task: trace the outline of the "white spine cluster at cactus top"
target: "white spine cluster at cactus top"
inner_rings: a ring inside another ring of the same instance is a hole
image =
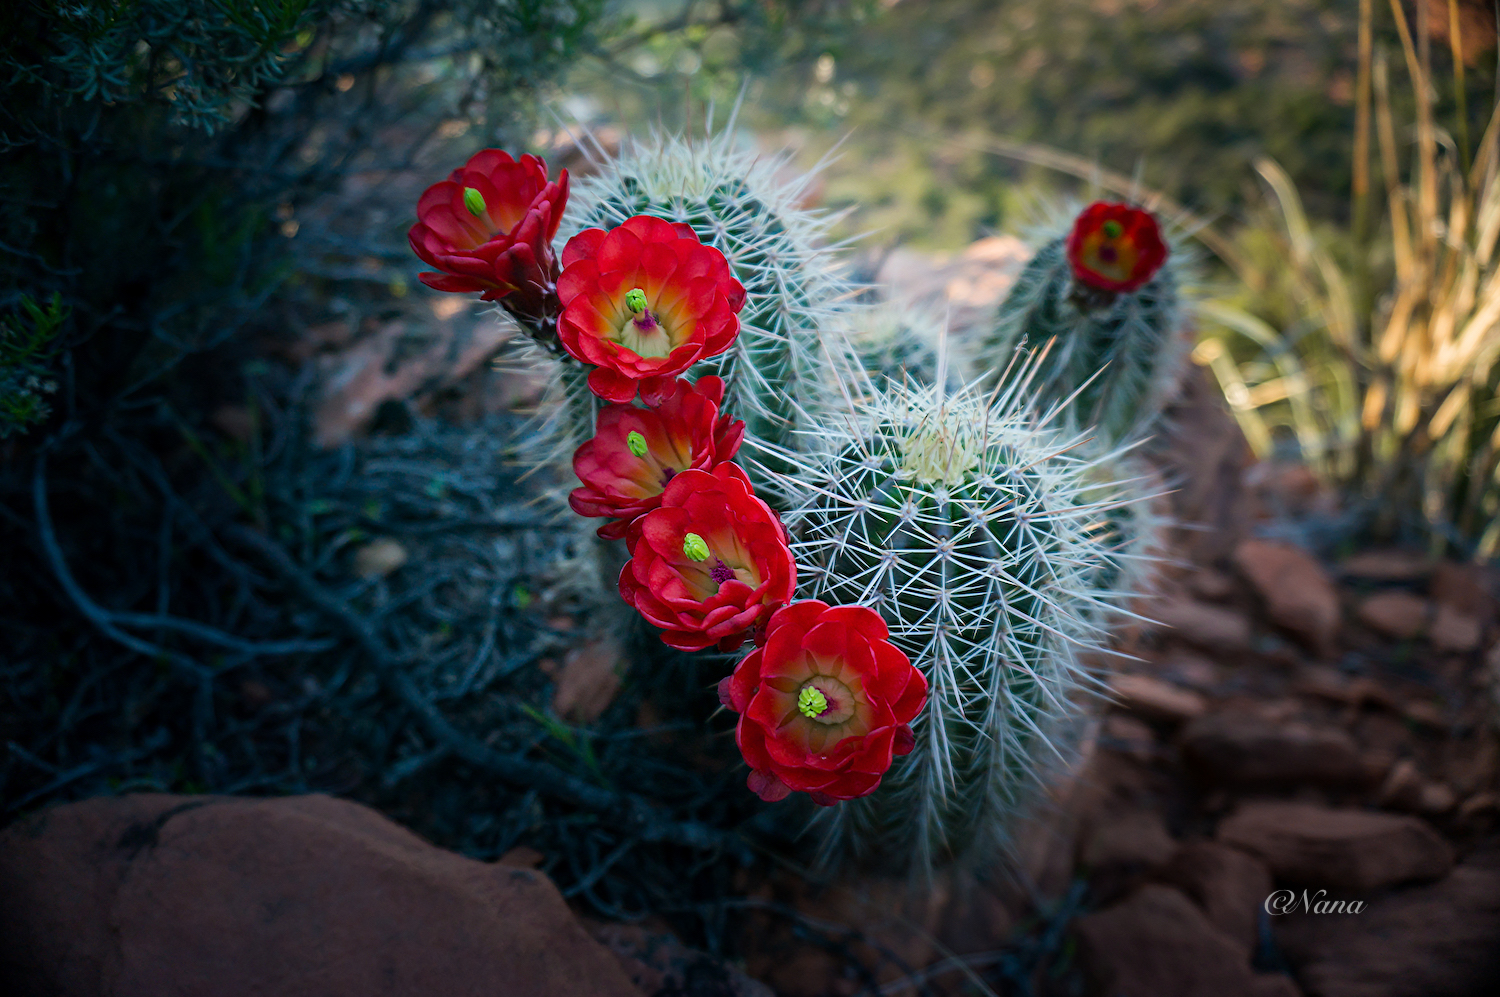
[[[1093,584],[1108,554],[1101,538],[1120,496],[1099,483],[1095,462],[1076,456],[1081,440],[1040,425],[1015,388],[1000,397],[893,384],[869,398],[858,415],[813,434],[782,487],[799,499],[787,518],[803,580],[801,596],[873,606],[886,619],[893,640],[925,674],[931,686],[930,704],[914,725],[916,749],[896,761],[877,794],[845,803],[825,814],[831,854],[875,853],[908,858],[917,869],[984,854],[1004,841],[1007,822],[1028,799],[1044,766],[1069,752],[1064,728],[1078,709],[1075,698],[1090,681],[1077,656],[1100,639],[1098,624],[1112,596]]]

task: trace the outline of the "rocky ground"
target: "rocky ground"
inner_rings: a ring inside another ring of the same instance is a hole
[[[1212,386],[1193,378],[1154,454],[1178,521],[1154,596],[1136,606],[1141,619],[1122,623],[1106,660],[1112,702],[1094,718],[1080,764],[986,879],[948,876],[913,894],[907,882],[854,873],[830,880],[796,864],[796,849],[777,850],[733,871],[733,894],[713,901],[734,936],[701,935],[685,945],[670,910],[630,923],[608,922],[588,898],[588,876],[562,894],[546,873],[560,858],[524,843],[475,859],[433,846],[372,809],[319,794],[263,800],[154,794],[82,801],[16,820],[0,839],[0,967],[24,994],[651,994],[659,997],[962,994],[1379,997],[1494,994],[1500,987],[1500,619],[1494,573],[1405,550],[1328,548],[1338,504],[1298,465],[1253,464]],[[464,423],[535,399],[538,385],[483,364],[507,332],[493,319],[418,293],[313,321],[266,345],[266,355],[321,368],[315,432],[328,445],[376,431],[399,434],[413,413]],[[890,257],[871,271],[905,275],[909,295],[946,298],[960,322],[997,301],[1025,254],[1010,240],[987,240],[945,262]],[[583,725],[620,706],[620,647],[592,641],[550,651],[534,664],[555,716]],[[354,573],[378,578],[401,568],[407,548],[378,541],[362,549]],[[633,709],[637,731],[676,751],[648,695]],[[410,824],[429,796],[413,791],[383,810]],[[246,414],[229,405],[214,420],[228,437],[242,431]]]

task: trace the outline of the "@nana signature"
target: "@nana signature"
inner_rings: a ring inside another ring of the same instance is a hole
[[[1300,910],[1307,913],[1321,914],[1360,913],[1365,905],[1365,901],[1355,900],[1339,900],[1325,899],[1328,890],[1321,890],[1311,893],[1304,889],[1299,896],[1294,890],[1283,889],[1272,892],[1264,901],[1263,906],[1267,913],[1274,916],[1294,913]]]

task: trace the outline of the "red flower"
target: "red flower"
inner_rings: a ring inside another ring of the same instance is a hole
[[[599,528],[598,535],[608,540],[624,537],[630,522],[660,506],[663,491],[675,475],[690,468],[709,470],[733,458],[743,440],[745,423],[719,413],[724,387],[721,378],[706,375],[693,384],[684,379],[674,379],[665,398],[645,409],[628,404],[610,404],[599,413],[596,435],[577,449],[572,463],[583,486],[572,491],[569,502],[579,515],[609,517],[615,520]]]
[[[632,522],[626,538],[632,555],[619,577],[619,594],[651,623],[663,629],[662,642],[681,650],[699,650],[715,644],[727,652],[741,645],[746,633],[793,597],[797,570],[778,516],[755,495],[746,474],[733,462],[724,462],[711,471],[690,468],[675,475],[662,494],[659,507]]]
[[[558,295],[564,310],[558,328],[563,348],[578,360],[597,365],[588,382],[593,393],[613,402],[628,402],[636,395],[638,381],[676,376],[697,361],[724,353],[739,333],[737,314],[745,300],[745,288],[732,276],[722,252],[701,244],[690,226],[637,215],[613,230],[587,229],[570,240],[563,251],[564,271],[558,283]]]
[[[461,292],[483,291],[482,300],[505,300],[506,307],[520,317],[556,317],[555,287],[559,272],[552,245],[567,200],[569,185],[567,170],[561,170],[556,181],[548,182],[545,163],[534,155],[523,155],[517,162],[506,152],[489,148],[477,153],[447,179],[428,188],[418,202],[418,223],[409,230],[410,246],[421,259],[442,272],[419,274],[421,281],[438,290]]]
[[[1089,287],[1112,292],[1132,291],[1146,283],[1167,259],[1168,249],[1151,214],[1124,204],[1097,202],[1087,207],[1078,217],[1066,241],[1066,251],[1075,279]]]
[[[874,792],[895,756],[910,753],[915,743],[909,724],[925,705],[929,684],[904,653],[888,641],[888,628],[877,612],[862,606],[831,607],[817,600],[803,600],[781,609],[769,620],[764,646],[752,651],[720,685],[720,701],[740,714],[736,732],[737,743],[752,771],[747,785],[765,801],[775,802],[795,791],[808,792],[816,803],[826,806]]]

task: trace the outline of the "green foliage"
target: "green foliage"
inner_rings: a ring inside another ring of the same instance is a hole
[[[1062,236],[1047,241],[1027,265],[997,312],[995,327],[981,345],[976,362],[992,385],[1004,376],[1019,349],[1038,351],[1031,390],[1041,405],[1068,405],[1068,417],[1081,426],[1097,428],[1107,445],[1127,442],[1147,431],[1177,387],[1192,344],[1182,331],[1179,295],[1179,268],[1174,254],[1149,282],[1133,292],[1090,296],[1075,287]]]
[[[1119,502],[1094,465],[1074,455],[1081,439],[1038,424],[1019,392],[1012,388],[993,400],[973,392],[891,386],[868,401],[858,416],[825,426],[783,486],[799,499],[787,519],[799,565],[802,596],[873,607],[889,624],[892,639],[925,674],[932,688],[928,705],[913,725],[917,748],[894,764],[875,795],[841,804],[824,815],[828,856],[867,856],[922,871],[949,860],[989,861],[1051,762],[1067,756],[1076,697],[1088,680],[1077,654],[1099,636],[1096,623],[1110,603],[1094,582],[1108,555],[1096,522]]]
[[[21,296],[19,311],[0,318],[0,440],[24,431],[46,419],[52,410],[45,399],[58,388],[50,364],[57,351],[57,340],[68,314],[59,295],[54,294],[46,306],[37,305],[30,297]]]

